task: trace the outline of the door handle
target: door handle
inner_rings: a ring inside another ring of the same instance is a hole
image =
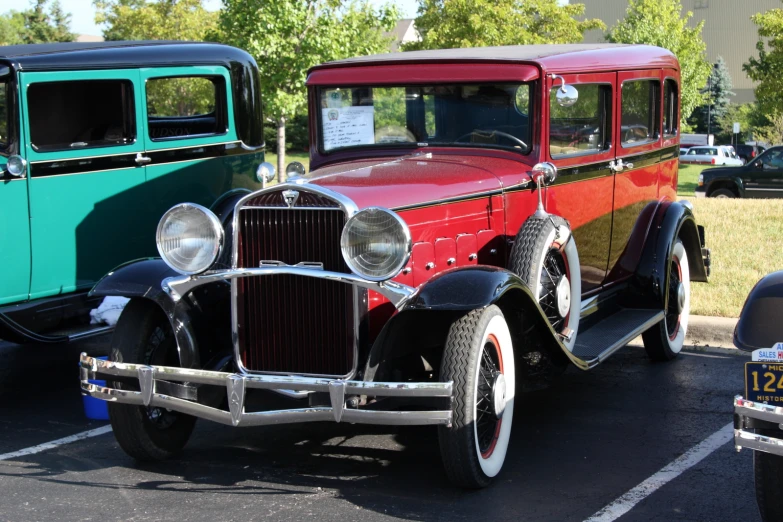
[[[625,169],[632,169],[634,166],[634,164],[630,162],[624,164],[622,159],[619,159],[615,161],[614,160],[609,163],[609,169],[616,173],[621,172]]]
[[[137,153],[135,160],[136,164],[139,165],[145,165],[151,163],[152,159],[149,157],[145,156],[141,153]]]

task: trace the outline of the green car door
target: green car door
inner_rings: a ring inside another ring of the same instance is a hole
[[[28,160],[31,254],[30,298],[34,299],[89,288],[101,277],[120,263],[155,253],[154,240],[136,225],[147,213],[147,197],[145,193],[144,144],[140,113],[142,99],[138,70],[102,70],[77,72],[23,72],[19,74],[22,112],[24,116],[23,145]]]
[[[252,175],[263,160],[263,153],[250,151],[243,147],[237,135],[229,70],[220,66],[189,66],[185,67],[150,68],[140,70],[144,99],[142,109],[147,157],[149,161],[146,172],[148,186],[151,196],[147,202],[150,221],[145,226],[153,235],[158,221],[164,212],[176,203],[187,201],[210,207],[216,199],[237,186],[254,189],[259,188]]]
[[[11,303],[26,300],[28,296],[30,279],[30,246],[28,204],[28,179],[26,174],[19,177],[6,173],[6,164],[10,155],[16,152],[11,150],[10,132],[14,132],[18,122],[12,118],[13,75],[8,67],[0,67],[0,214],[0,265],[5,276],[0,277],[0,304]]]

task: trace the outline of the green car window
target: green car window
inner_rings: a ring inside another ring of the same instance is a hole
[[[8,144],[10,111],[9,104],[10,100],[9,93],[9,81],[4,81],[0,83],[0,149],[4,149]]]
[[[128,144],[135,140],[135,115],[133,101],[133,84],[126,80],[80,80],[32,83],[28,88],[27,95],[31,143],[36,152],[44,152]]]
[[[146,82],[146,102],[149,125],[149,136],[155,141],[160,140],[223,134],[227,131],[224,79],[217,77],[174,77],[152,78]]]

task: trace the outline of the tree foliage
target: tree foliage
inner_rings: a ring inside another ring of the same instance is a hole
[[[475,47],[524,44],[569,43],[582,41],[585,30],[606,28],[599,19],[576,20],[584,13],[584,5],[578,3],[561,5],[557,0],[419,0],[418,16],[414,22],[422,40],[404,45],[404,50]]]
[[[714,132],[717,128],[716,122],[725,115],[731,102],[731,97],[735,95],[731,90],[733,86],[732,80],[724,60],[719,56],[710,72],[707,83],[703,91],[707,96],[707,103],[696,108],[688,122],[696,127],[696,131],[702,133],[709,130]]]
[[[780,113],[783,109],[783,77],[780,73],[783,68],[783,9],[777,8],[750,17],[758,29],[759,40],[756,45],[759,54],[758,58],[752,57],[743,65],[743,69],[752,80],[758,82],[755,92],[756,99],[763,111],[769,114]]]
[[[615,43],[640,44],[655,45],[669,50],[678,58],[681,69],[681,122],[687,127],[686,121],[696,107],[704,103],[705,95],[702,90],[710,73],[710,65],[705,56],[706,45],[702,37],[703,21],[692,28],[688,28],[688,21],[694,14],[689,11],[683,16],[680,0],[630,0],[624,19],[611,29],[606,36],[607,41]]]
[[[106,24],[103,34],[105,40],[163,40],[202,41],[217,27],[217,13],[208,11],[203,7],[202,0],[158,0],[149,2],[145,0],[95,0],[96,14],[95,20],[97,24]]]
[[[0,16],[0,45],[28,44],[58,42],[69,42],[75,40],[75,35],[70,32],[70,23],[71,15],[63,11],[58,1],[42,0],[34,0],[28,9],[21,11],[11,11]]]
[[[713,120],[712,129],[713,134],[715,134],[716,142],[725,143],[731,142],[733,138],[733,123],[740,123],[741,131],[739,137],[740,141],[752,140],[759,129],[763,128],[769,125],[769,121],[761,113],[756,103],[749,103],[741,104],[729,103],[724,113]]]
[[[261,72],[265,116],[275,122],[278,128],[278,175],[281,180],[284,161],[286,122],[306,110],[306,74],[308,69],[316,64],[353,56],[388,52],[391,39],[382,33],[393,29],[398,17],[396,8],[388,5],[376,10],[368,3],[360,3],[355,0],[223,0],[218,29],[215,39],[246,50],[256,58]]]

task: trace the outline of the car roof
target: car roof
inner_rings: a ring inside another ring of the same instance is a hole
[[[161,66],[193,65],[237,62],[251,62],[255,65],[253,58],[244,51],[227,45],[200,42],[162,41],[112,41],[108,42],[77,42],[0,46],[0,62],[5,61],[18,70],[56,70],[121,68],[136,67],[140,65]]]
[[[478,62],[535,63],[546,69],[612,70],[663,67],[679,69],[679,65],[675,56],[669,51],[659,47],[646,45],[604,44],[558,44],[526,45],[397,52],[344,59],[315,66],[310,71],[328,68],[365,65],[407,64],[424,62],[432,63]]]

